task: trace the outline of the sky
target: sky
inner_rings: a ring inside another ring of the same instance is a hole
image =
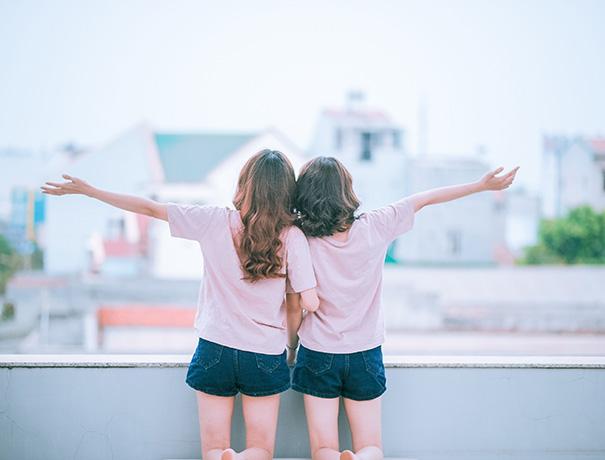
[[[273,125],[302,147],[307,148],[321,108],[343,106],[347,90],[364,90],[369,105],[386,111],[407,131],[407,149],[414,155],[418,149],[418,123],[421,100],[426,106],[428,155],[474,155],[482,145],[491,166],[522,166],[518,181],[532,191],[539,188],[542,134],[605,135],[605,1],[316,1],[108,1],[0,1],[0,148],[51,149],[68,141],[93,147],[107,143],[142,120],[161,130],[256,131]]]

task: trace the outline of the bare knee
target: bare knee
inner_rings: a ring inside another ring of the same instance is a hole
[[[311,448],[311,455],[312,459],[321,458],[323,458],[322,451],[323,450],[334,451],[338,451],[339,449],[339,445],[331,442],[327,442],[323,443],[319,443]]]
[[[267,451],[272,458],[274,451],[274,446],[275,438],[272,433],[265,432],[257,430],[248,430],[246,434],[246,442],[247,448],[258,448]]]
[[[207,432],[202,433],[202,449],[204,453],[216,449],[226,449],[230,447],[230,434],[212,430],[208,430]]]

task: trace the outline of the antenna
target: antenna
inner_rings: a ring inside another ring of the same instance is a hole
[[[418,112],[418,153],[420,156],[424,156],[428,154],[428,108],[427,99],[425,95],[423,94],[420,99],[419,103]]]
[[[360,110],[363,106],[365,101],[365,95],[363,91],[357,89],[348,91],[346,99],[346,105],[347,111],[352,112]]]

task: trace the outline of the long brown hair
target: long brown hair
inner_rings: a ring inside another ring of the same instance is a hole
[[[351,175],[342,163],[333,157],[317,157],[303,166],[296,184],[296,192],[294,202],[294,206],[299,215],[296,223],[307,236],[314,237],[328,236],[348,230],[356,218],[355,213],[360,206],[360,202],[353,189]]]
[[[283,256],[281,236],[283,230],[293,224],[294,216],[292,212],[295,184],[295,175],[292,165],[284,154],[275,150],[265,149],[258,152],[247,161],[240,173],[233,203],[236,209],[240,211],[243,228],[241,232],[235,239],[237,249],[245,279],[252,282],[267,278],[278,278],[285,277],[283,270]]]

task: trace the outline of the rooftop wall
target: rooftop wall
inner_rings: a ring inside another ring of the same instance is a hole
[[[518,460],[563,459],[605,459],[605,358],[583,358],[389,357],[387,370],[388,390],[384,397],[383,412],[384,449],[387,456],[433,460],[492,459],[509,458]],[[184,383],[188,356],[114,356],[106,355],[52,356],[2,355],[0,359],[0,459],[132,459],[199,458],[199,441],[194,393]],[[276,457],[309,457],[307,435],[301,395],[289,390],[282,399]],[[243,444],[241,413],[236,409],[233,432],[235,448]],[[341,416],[341,437],[344,445],[349,445],[344,422]]]

